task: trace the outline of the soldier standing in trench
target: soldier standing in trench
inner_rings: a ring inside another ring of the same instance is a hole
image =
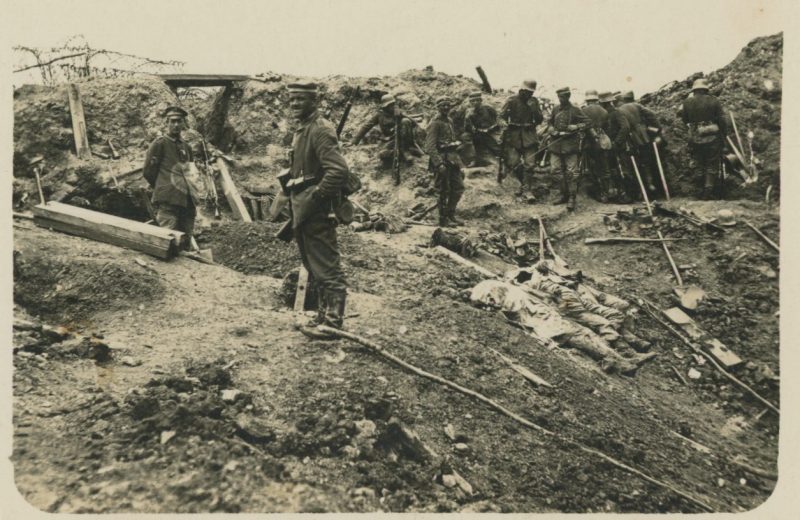
[[[651,138],[648,128],[656,129],[656,137],[661,141],[657,136],[660,131],[660,124],[655,113],[636,102],[632,91],[626,91],[620,96],[621,102],[618,110],[626,117],[630,124],[628,162],[631,156],[635,158],[644,185],[649,195],[653,196],[657,193],[656,183],[654,177],[657,173],[656,159],[651,144]]]
[[[606,152],[609,165],[613,171],[610,177],[612,186],[616,186],[617,202],[628,203],[630,199],[629,193],[632,188],[631,182],[633,174],[627,164],[623,159],[626,155],[625,148],[630,130],[630,126],[627,119],[618,111],[614,94],[610,92],[599,93],[599,105],[606,110],[608,116],[607,123],[607,134],[611,142],[611,149]],[[625,171],[629,172],[626,177]]]
[[[143,168],[143,176],[153,189],[152,202],[156,207],[155,221],[159,226],[186,233],[185,249],[189,249],[195,223],[196,209],[185,176],[193,159],[191,148],[180,136],[185,126],[187,113],[183,108],[172,106],[166,109],[164,113],[166,133],[153,141],[148,150]]]
[[[581,107],[582,112],[591,120],[590,136],[584,141],[583,157],[586,169],[591,172],[591,176],[597,184],[598,198],[603,203],[607,202],[612,191],[611,185],[607,150],[611,147],[607,136],[608,122],[609,117],[606,109],[600,106],[597,91],[590,90],[585,93],[586,106]]]
[[[434,173],[435,184],[438,195],[437,203],[440,226],[463,225],[461,221],[457,220],[455,216],[456,207],[464,191],[464,180],[463,165],[457,149],[460,144],[455,138],[452,122],[448,115],[451,108],[451,101],[446,97],[439,97],[436,102],[438,113],[427,127],[425,149],[429,156],[429,170]]]
[[[335,211],[343,201],[342,193],[347,181],[349,168],[341,153],[334,126],[319,114],[317,85],[313,83],[296,83],[288,85],[290,110],[298,123],[292,142],[291,163],[290,171],[278,177],[282,188],[289,198],[292,215],[293,236],[297,242],[302,262],[318,288],[319,304],[317,316],[308,323],[299,327],[303,334],[316,339],[331,339],[333,337],[317,329],[319,325],[342,329],[346,300],[346,283],[340,260],[336,229],[338,223]]]
[[[523,195],[527,179],[528,190],[532,192],[533,177],[538,140],[536,128],[544,119],[538,101],[533,95],[537,85],[535,80],[526,80],[519,89],[518,93],[508,99],[501,110],[500,118],[507,123],[502,139],[505,163],[519,181],[521,185],[516,195]]]
[[[700,197],[707,200],[713,198],[721,186],[719,180],[720,160],[724,145],[723,141],[727,131],[727,123],[721,103],[715,96],[709,94],[709,86],[705,79],[701,78],[693,83],[691,96],[686,99],[679,110],[678,115],[687,126],[689,130],[688,143],[694,169],[702,176],[703,188]]]
[[[578,159],[581,143],[581,132],[592,124],[589,118],[577,107],[570,102],[571,92],[567,86],[556,91],[559,101],[559,105],[553,108],[549,123],[555,131],[554,138],[548,149],[551,154],[551,163],[553,172],[561,175],[561,197],[555,204],[567,203],[567,210],[573,211],[576,205],[578,166]]]

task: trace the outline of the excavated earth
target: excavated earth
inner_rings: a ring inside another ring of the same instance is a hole
[[[18,490],[35,508],[59,513],[253,512],[699,512],[702,506],[574,445],[577,441],[690,495],[715,511],[738,512],[753,509],[767,500],[776,484],[779,416],[721,374],[642,310],[636,314],[635,329],[657,356],[631,376],[604,373],[594,361],[571,349],[547,349],[496,313],[471,306],[468,292],[483,276],[429,249],[433,226],[413,226],[398,235],[340,228],[339,240],[350,289],[346,327],[413,365],[483,394],[558,436],[532,430],[474,399],[412,373],[352,341],[310,341],[293,328],[297,317],[287,306],[283,278],[300,264],[295,247],[273,238],[280,222],[235,222],[225,210],[220,221],[205,214],[197,242],[213,251],[216,266],[183,257],[163,262],[129,250],[41,229],[25,219],[14,225],[15,318],[47,326],[14,332],[14,468]],[[657,229],[680,240],[668,245],[686,283],[701,286],[708,295],[692,315],[699,325],[744,359],[731,373],[766,399],[779,406],[779,256],[742,223],[746,219],[775,240],[779,238],[779,209],[760,200],[699,201],[679,197],[668,204],[710,219],[722,208],[733,210],[738,222],[719,237],[678,218],[657,216],[652,223],[630,215],[643,207],[595,203],[582,194],[576,213],[545,203],[556,196],[557,181],[546,171],[537,172],[537,204],[514,197],[515,181],[497,185],[491,171],[472,169],[460,211],[467,225],[457,230],[487,249],[486,237],[498,234],[538,242],[537,216],[543,218],[557,252],[593,286],[637,303],[645,298],[661,308],[675,307],[674,279],[661,247],[651,244],[585,245],[584,238],[616,235],[654,237]],[[285,156],[281,78],[277,81],[249,82],[230,99],[229,124],[243,134],[232,151],[234,176],[243,193],[257,183],[268,185]],[[345,157],[364,178],[365,188],[356,198],[370,210],[403,216],[412,205],[433,202],[424,157],[403,168],[404,182],[397,188],[374,160],[375,143],[345,148]],[[345,135],[351,135],[381,92],[396,90],[424,112],[442,91],[455,96],[477,86],[472,80],[417,70],[395,78],[367,78]],[[494,349],[547,380],[553,387],[533,386],[490,349]],[[512,267],[513,256],[482,253],[473,260],[496,273]],[[14,126],[21,173],[31,156],[19,116]],[[335,119],[351,84],[342,78],[327,85],[339,97],[329,105]],[[122,140],[119,145],[135,165],[146,143]],[[275,125],[257,134],[259,114],[271,110]],[[47,94],[37,90],[29,97],[17,92],[15,102],[24,105]],[[450,486],[453,470],[470,484]],[[20,187],[30,179],[15,170]],[[212,109],[194,111],[199,121]],[[68,165],[87,165],[67,156]]]

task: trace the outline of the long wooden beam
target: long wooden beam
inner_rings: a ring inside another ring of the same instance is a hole
[[[89,145],[83,106],[78,85],[70,83],[67,88],[73,131],[77,157],[81,159],[90,159],[92,154]]]
[[[223,189],[224,194],[233,213],[234,217],[245,222],[253,222],[244,203],[234,183],[227,166],[224,160],[218,158],[215,162],[220,171]]]
[[[185,235],[180,232],[70,205],[53,201],[33,207],[34,222],[41,227],[53,229],[82,237],[136,250],[161,258],[166,259],[174,257],[185,239]]]

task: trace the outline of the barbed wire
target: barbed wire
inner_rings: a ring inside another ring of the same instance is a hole
[[[92,48],[85,40],[80,44],[76,44],[76,40],[83,39],[83,35],[76,35],[67,39],[63,45],[49,48],[40,48],[18,45],[12,47],[15,57],[15,68],[12,73],[19,73],[38,69],[41,73],[42,84],[49,85],[90,77],[105,78],[128,77],[140,74],[151,74],[182,69],[186,62],[175,60],[160,60],[112,50]]]

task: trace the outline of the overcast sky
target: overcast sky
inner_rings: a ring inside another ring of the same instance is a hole
[[[569,86],[578,89],[619,90],[630,88],[640,94],[700,70],[708,72],[727,64],[751,38],[782,31],[789,0],[504,0],[384,1],[374,0],[194,1],[140,0],[136,2],[71,0],[67,1],[14,1],[6,37],[14,44],[51,48],[75,34],[83,34],[91,46],[154,58],[186,61],[185,72],[254,74],[267,71],[316,76],[336,74],[366,76],[391,74],[428,65],[445,72],[475,77],[475,65],[482,65],[495,88],[511,88],[530,76],[542,85]]]

